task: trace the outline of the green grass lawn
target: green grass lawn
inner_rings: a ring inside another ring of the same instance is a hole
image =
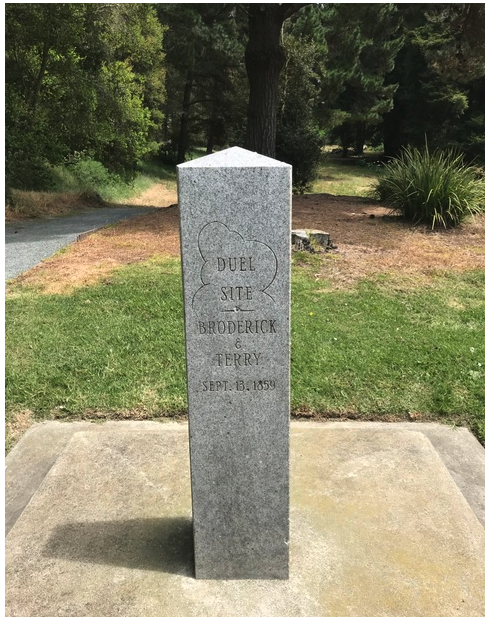
[[[293,411],[298,415],[368,419],[406,419],[435,420],[470,426],[482,440],[484,413],[484,272],[434,276],[429,287],[400,290],[386,277],[362,281],[353,291],[331,291],[326,281],[314,279],[314,266],[293,266],[291,379]],[[186,412],[184,340],[180,261],[167,259],[124,267],[103,283],[85,288],[66,296],[44,295],[13,285],[6,301],[6,429],[17,411],[31,410],[34,419],[67,418],[171,417]]]
[[[321,158],[321,162],[317,179],[313,182],[312,193],[327,193],[336,195],[357,196],[365,197],[368,196],[372,188],[373,183],[379,174],[379,168],[372,164],[367,164],[354,157],[346,158],[342,158],[337,155],[331,155],[331,153],[324,153]]]
[[[325,152],[322,156],[317,178],[313,184],[313,193],[328,193],[336,195],[359,196],[369,196],[373,182],[379,177],[379,167],[353,156],[343,158],[336,154],[333,155],[329,152]],[[138,173],[134,182],[131,195],[145,189],[155,181],[164,181],[168,188],[176,190],[176,167],[158,162],[147,161],[141,163],[138,167]],[[193,148],[186,158],[189,160],[205,156],[205,149]],[[367,152],[364,159],[375,160],[377,155]]]
[[[136,177],[136,181],[151,186],[156,181],[163,181],[169,190],[177,190],[176,167],[168,164],[164,164],[157,161],[147,161],[139,164],[138,169],[138,174]],[[135,188],[137,193],[138,188],[136,184]]]

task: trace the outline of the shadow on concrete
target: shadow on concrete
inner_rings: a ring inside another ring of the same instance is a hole
[[[194,556],[192,519],[180,517],[170,518],[133,519],[122,521],[102,521],[74,523],[59,525],[54,529],[43,550],[44,557],[110,565],[134,569],[151,570],[194,577]]]

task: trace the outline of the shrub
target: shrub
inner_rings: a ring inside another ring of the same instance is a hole
[[[121,197],[124,187],[129,187],[129,184],[116,174],[112,173],[101,163],[85,155],[77,157],[72,157],[67,164],[62,165],[52,168],[51,172],[53,177],[56,190],[64,192],[70,191],[74,192],[87,191],[93,191],[97,193],[106,201],[116,200]]]
[[[81,188],[99,188],[101,189],[114,186],[118,180],[117,176],[111,173],[105,168],[103,164],[98,161],[93,160],[89,158],[79,160],[76,164],[71,166],[71,172],[77,180]]]
[[[176,143],[170,141],[160,144],[157,154],[157,159],[163,163],[169,165],[175,166],[177,163],[178,153],[178,149]]]
[[[316,178],[321,156],[322,148],[324,141],[316,126],[299,121],[296,126],[279,126],[277,132],[276,158],[281,161],[292,165],[292,182],[294,194],[304,194],[312,189],[312,184]]]
[[[484,209],[484,184],[480,177],[480,171],[464,162],[463,154],[453,149],[430,152],[426,146],[422,151],[411,147],[405,148],[399,159],[393,159],[387,164],[381,177],[374,188],[375,196],[392,207],[393,211],[401,214],[407,219],[413,221],[417,224],[422,222],[430,224],[432,228],[440,225],[444,227],[458,225],[469,215],[481,213]]]
[[[313,44],[295,40],[291,35],[284,37],[283,42],[287,57],[287,61],[281,75],[280,94],[277,117],[276,159],[292,165],[292,181],[294,193],[302,194],[311,190],[313,181],[316,179],[324,140],[314,115],[315,89],[313,85],[319,77],[314,70],[319,58],[319,53]]]

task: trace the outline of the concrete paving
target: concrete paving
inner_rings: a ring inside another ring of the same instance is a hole
[[[52,255],[65,246],[75,241],[79,235],[134,216],[149,213],[156,208],[125,206],[119,207],[101,208],[87,211],[77,214],[47,219],[36,219],[9,223],[5,224],[5,279],[9,280],[28,270]]]
[[[43,617],[48,615],[153,617],[177,616],[242,617],[288,616],[375,617],[478,616],[484,614],[484,532],[475,511],[479,508],[480,480],[483,475],[483,449],[468,431],[435,425],[363,423],[291,423],[290,580],[286,581],[197,581],[193,575],[191,516],[187,424],[136,422],[96,424],[51,422],[34,426],[6,458],[6,506],[10,531],[6,539],[6,615],[13,617]]]

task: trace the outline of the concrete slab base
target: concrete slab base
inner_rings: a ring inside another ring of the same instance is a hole
[[[292,423],[291,441],[290,579],[286,581],[202,581],[194,579],[187,425],[148,423],[120,425],[65,425],[55,436],[57,423],[50,423],[49,432],[34,428],[7,458],[7,507],[17,504],[6,546],[6,615],[10,617],[84,616],[167,617],[199,616],[226,617],[302,616],[307,617],[377,617],[478,616],[484,614],[483,528],[428,436],[420,432],[401,428],[348,425]],[[34,461],[34,434],[51,436],[45,448],[38,444],[38,459],[44,462],[45,476],[25,507],[19,505],[28,492],[19,464],[23,459]],[[15,477],[23,488],[15,491]]]

